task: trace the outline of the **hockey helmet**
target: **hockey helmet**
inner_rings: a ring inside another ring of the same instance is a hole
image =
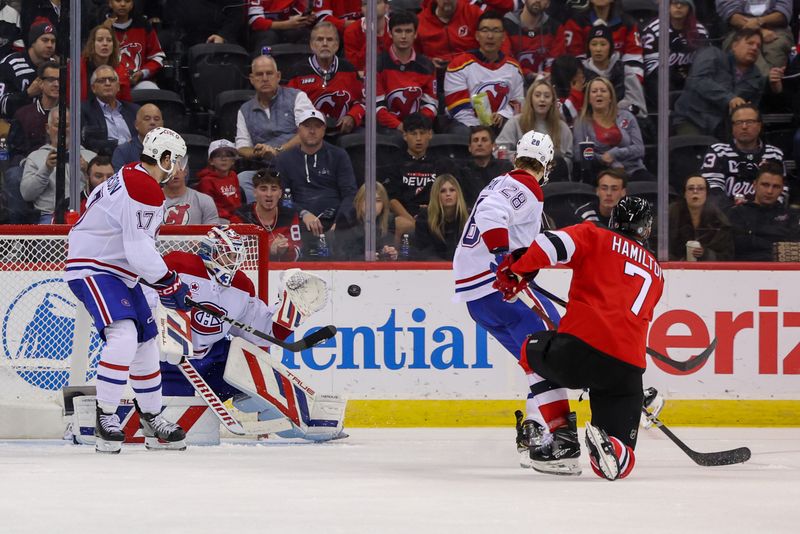
[[[517,143],[516,152],[516,158],[526,157],[538,161],[544,168],[544,172],[540,180],[541,185],[547,182],[551,164],[554,158],[554,145],[550,136],[545,133],[530,130],[523,135]]]
[[[230,286],[236,273],[247,256],[244,242],[240,235],[228,226],[214,226],[202,239],[198,253],[209,271],[221,285],[228,287]]]
[[[608,225],[609,229],[613,230],[639,241],[645,241],[650,236],[653,220],[653,214],[649,203],[645,200],[639,197],[631,196],[626,196],[621,199],[617,205],[613,208]]]
[[[187,157],[187,147],[182,137],[177,133],[170,129],[162,127],[157,127],[146,134],[143,141],[143,147],[142,154],[150,157],[155,160],[160,170],[167,173],[167,177],[161,182],[163,183],[173,176],[174,172],[179,168],[184,169],[188,161]],[[166,169],[162,166],[161,162],[163,155],[168,152],[170,155],[170,168]]]

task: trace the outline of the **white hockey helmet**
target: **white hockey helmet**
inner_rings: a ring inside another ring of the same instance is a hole
[[[230,286],[236,273],[247,256],[244,242],[240,235],[228,226],[214,226],[202,239],[198,253],[206,267],[219,283],[226,287]]]
[[[143,147],[142,154],[152,158],[155,160],[160,170],[167,173],[167,177],[161,182],[164,182],[173,176],[174,172],[179,168],[185,168],[187,161],[187,147],[182,137],[177,133],[170,129],[162,127],[156,127],[145,135],[143,142]],[[168,151],[170,155],[170,168],[166,169],[162,167],[161,160],[163,156]]]
[[[516,152],[516,158],[527,157],[535,160],[541,163],[544,168],[543,176],[540,179],[541,185],[547,182],[551,164],[554,158],[554,145],[551,138],[548,134],[530,130],[523,135],[517,143]]]

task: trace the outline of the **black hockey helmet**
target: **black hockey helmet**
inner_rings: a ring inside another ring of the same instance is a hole
[[[627,196],[622,198],[616,206],[612,210],[608,225],[609,229],[616,231],[622,234],[639,241],[644,241],[650,236],[653,219],[653,214],[649,203],[645,200],[639,197],[631,196]]]

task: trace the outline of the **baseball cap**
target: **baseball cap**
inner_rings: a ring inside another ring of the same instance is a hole
[[[31,45],[39,38],[43,35],[47,34],[51,34],[56,35],[55,27],[48,21],[42,21],[34,24],[30,27],[29,34],[28,44]]]
[[[321,121],[324,126],[326,124],[326,120],[324,115],[319,111],[315,109],[310,109],[312,110],[307,110],[301,113],[297,121],[297,126],[312,118]]]
[[[233,153],[235,155],[239,154],[234,144],[230,141],[226,139],[220,139],[214,141],[210,143],[208,151],[208,157],[211,158],[215,152],[224,150],[224,151]]]

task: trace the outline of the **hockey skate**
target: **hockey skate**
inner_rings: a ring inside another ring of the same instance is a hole
[[[570,412],[567,419],[567,425],[558,428],[551,433],[543,434],[540,445],[532,445],[529,450],[529,456],[531,460],[531,467],[538,472],[549,474],[572,476],[580,475],[582,471],[579,463],[580,451],[580,446],[577,433],[577,420],[575,412]]]
[[[657,390],[653,387],[649,387],[644,390],[643,408],[649,415],[642,413],[640,421],[640,425],[645,429],[650,429],[653,425],[653,419],[657,419],[664,407],[665,402],[663,396],[659,394]]]
[[[143,412],[140,408],[137,401],[133,400],[139,416],[140,427],[145,438],[145,447],[150,450],[186,450],[186,445],[185,441],[186,435],[184,430],[176,424],[168,421],[162,417],[160,413],[153,414]]]
[[[95,433],[96,441],[95,448],[96,452],[117,454],[121,451],[121,447],[125,437],[121,427],[120,419],[116,413],[106,414],[98,405],[96,408],[96,416]]]
[[[540,446],[544,430],[542,425],[535,421],[528,419],[524,419],[524,413],[518,409],[515,413],[517,434],[516,439],[517,450],[520,456],[520,466],[524,468],[532,468],[532,461],[529,454],[529,450],[531,446]]]
[[[616,480],[620,475],[620,460],[613,444],[609,437],[605,431],[586,422],[586,444],[589,451],[590,460],[594,469],[597,474],[611,481]]]

